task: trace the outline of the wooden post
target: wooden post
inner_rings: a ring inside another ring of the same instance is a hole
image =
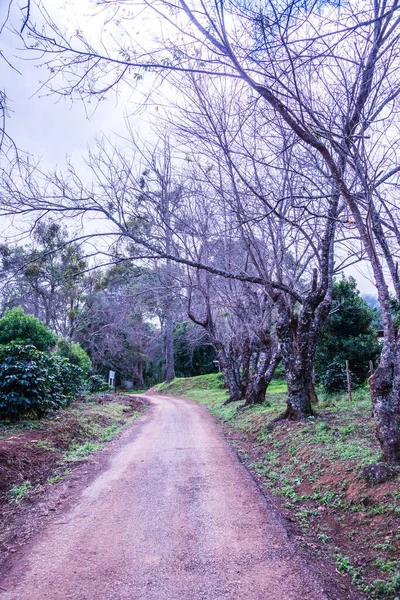
[[[347,384],[348,394],[348,398],[350,402],[352,401],[351,386],[350,371],[349,366],[349,362],[350,361],[346,360],[346,368]]]
[[[369,362],[369,366],[371,377],[374,373],[374,367],[373,362],[371,359]]]

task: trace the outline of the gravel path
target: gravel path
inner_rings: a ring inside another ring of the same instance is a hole
[[[267,505],[250,477],[231,451],[205,408],[189,401],[165,396],[149,396],[152,405],[143,418],[140,433],[117,450],[96,480],[83,491],[75,507],[56,519],[43,533],[1,584],[0,596],[3,600],[327,600],[319,582],[310,575],[308,568],[298,557],[280,522]]]

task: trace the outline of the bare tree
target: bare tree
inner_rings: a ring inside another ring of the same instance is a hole
[[[246,404],[263,404],[266,392],[280,358],[279,348],[273,328],[273,309],[268,297],[260,287],[231,280],[225,281],[197,271],[194,278],[189,275],[188,314],[193,321],[205,329],[214,348],[230,394],[227,403],[244,399]],[[236,245],[236,254],[242,250]],[[226,251],[226,242],[223,247]]]
[[[256,105],[242,111],[241,94],[246,93],[243,85],[237,84],[232,97],[232,87],[223,85],[204,86],[204,77],[192,76],[190,86],[185,86],[184,97],[175,125],[176,136],[190,152],[190,162],[194,165],[192,179],[201,182],[199,188],[203,196],[212,199],[215,222],[225,223],[220,235],[236,235],[246,249],[248,257],[246,268],[240,267],[248,274],[258,275],[276,311],[277,319],[277,333],[288,380],[289,399],[286,417],[296,419],[312,413],[311,403],[315,396],[312,379],[312,362],[321,329],[331,304],[331,286],[334,269],[334,244],[336,231],[341,231],[340,216],[343,212],[343,204],[339,206],[339,197],[331,183],[327,182],[318,158],[308,154],[301,145],[279,125],[268,122],[263,136],[258,135],[265,116]],[[345,264],[358,258],[343,246],[341,250]],[[204,231],[198,231],[197,238],[204,238]],[[271,282],[280,282],[280,288]]]
[[[29,24],[31,13],[31,0],[28,0],[22,8],[17,7],[14,0],[8,0],[8,2],[4,2],[2,7],[0,7],[0,38],[5,36],[6,33],[13,32],[16,40],[19,39],[17,34],[22,34]],[[8,161],[18,161],[18,151],[17,142],[11,137],[7,131],[7,121],[9,114],[9,100],[6,90],[0,90],[0,159]],[[3,49],[0,53],[0,60],[8,66],[12,70],[18,72],[11,59]],[[17,29],[13,21],[18,21]],[[18,14],[17,20],[14,17],[14,13]]]
[[[398,83],[399,7],[396,0],[366,3],[361,9],[350,4],[325,5],[317,10],[315,6],[299,8],[296,3],[268,3],[263,7],[233,2],[226,5],[209,1],[201,4],[161,0],[146,4],[166,25],[143,50],[129,35],[129,47],[122,47],[122,36],[105,50],[87,42],[80,33],[76,39],[68,39],[53,28],[51,35],[30,29],[38,49],[45,52],[54,74],[62,71],[65,75],[63,93],[96,94],[100,97],[128,76],[140,82],[147,71],[163,78],[163,73],[201,73],[212,78],[238,80],[248,86],[248,103],[264,102],[266,117],[295,137],[307,155],[318,161],[325,180],[325,193],[329,186],[331,198],[343,199],[372,267],[382,313],[385,339],[379,367],[370,381],[378,437],[387,461],[397,463],[400,459],[400,435],[397,423],[400,403],[399,349],[390,305],[389,282],[393,281],[397,294],[399,284],[391,249],[396,239],[387,244],[386,233],[395,229],[387,216],[385,192],[399,172],[397,164],[371,152],[383,134],[386,146],[393,151],[397,143],[392,128],[397,111],[400,88]],[[299,333],[310,327],[310,316],[323,303],[318,278],[313,277],[310,296],[299,322]],[[122,7],[135,11],[134,3],[121,1],[117,3],[102,2],[104,7]],[[271,293],[282,295],[282,284],[274,279]],[[290,330],[287,319],[282,330]],[[389,268],[390,279],[385,273],[386,264]],[[262,277],[253,278],[261,283]]]
[[[137,81],[148,70],[160,75],[170,72],[201,72],[211,77],[239,79],[247,85],[252,96],[265,102],[275,120],[280,119],[305,147],[323,162],[326,179],[333,188],[332,196],[344,199],[372,268],[381,308],[384,332],[384,344],[379,365],[370,382],[377,433],[385,458],[392,463],[400,463],[400,435],[398,424],[400,405],[400,353],[390,306],[389,280],[400,294],[396,264],[391,255],[385,232],[394,230],[390,217],[382,220],[380,208],[384,191],[399,172],[396,162],[384,163],[379,155],[372,161],[370,151],[384,130],[386,146],[396,147],[392,116],[397,115],[400,90],[398,81],[399,63],[400,9],[397,0],[368,2],[361,7],[350,3],[302,6],[290,1],[279,4],[268,2],[263,7],[250,3],[194,2],[161,0],[157,2],[144,2],[165,24],[164,34],[160,31],[145,50],[129,35],[129,47],[123,46],[119,40],[105,51],[90,44],[82,38],[68,39],[56,31],[57,36],[30,31],[40,49],[50,57],[49,66],[70,75],[62,93],[103,94],[136,69]],[[117,4],[102,1],[104,7],[136,9],[132,2],[121,0]],[[304,320],[320,295],[315,282]],[[389,266],[390,280],[385,274],[385,265]]]

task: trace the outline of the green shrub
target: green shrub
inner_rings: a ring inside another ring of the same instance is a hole
[[[345,369],[345,364],[341,360],[335,359],[328,365],[325,372],[321,378],[321,382],[323,387],[326,392],[331,393],[341,391],[346,389],[347,383],[347,377]]]
[[[87,377],[91,370],[92,366],[91,361],[88,355],[80,345],[81,344],[62,338],[58,338],[55,354],[59,356],[67,359],[71,364],[76,366],[80,368]]]
[[[93,376],[89,377],[88,384],[88,388],[91,393],[96,393],[104,391],[106,391],[109,389],[109,385],[101,375],[91,375]]]
[[[6,418],[15,421],[28,414],[41,418],[50,410],[69,405],[74,399],[83,393],[85,385],[85,376],[83,370],[79,367],[70,363],[66,358],[41,352],[31,345],[22,346],[17,344],[12,344],[0,347],[0,418]]]
[[[50,356],[43,352],[38,351],[33,345],[22,345],[12,344],[0,347],[0,418],[8,418],[14,421],[29,413],[41,418],[48,410],[57,408],[63,404],[63,397],[59,390],[59,384],[57,371],[54,367],[54,361]]]
[[[6,309],[4,315],[0,320],[0,345],[6,345],[13,343],[23,346],[32,345],[38,350],[43,351],[49,351],[51,347],[56,346],[57,338],[40,320],[31,315],[24,313],[22,307],[17,307],[12,309]]]
[[[357,387],[365,383],[370,373],[369,361],[376,362],[380,352],[374,328],[374,324],[377,316],[375,311],[370,308],[357,289],[356,280],[352,277],[344,278],[333,281],[333,295],[331,312],[324,325],[319,341],[314,363],[317,383],[322,385],[325,391],[330,393],[343,391],[347,390],[346,365],[346,360],[349,361],[352,386]]]
[[[79,366],[70,363],[68,359],[55,355],[51,355],[51,368],[53,376],[53,393],[58,396],[63,404],[68,405],[76,398],[82,395],[85,389],[86,381],[86,377],[84,371]]]

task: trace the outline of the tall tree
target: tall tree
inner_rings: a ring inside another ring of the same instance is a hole
[[[179,72],[203,73],[215,78],[240,79],[249,89],[249,103],[264,102],[266,114],[273,121],[281,120],[287,130],[292,132],[308,154],[321,159],[321,171],[332,188],[332,194],[343,200],[370,263],[378,293],[384,333],[384,342],[378,367],[370,382],[377,435],[385,457],[391,463],[400,463],[400,431],[398,425],[400,410],[400,351],[390,304],[389,282],[393,285],[396,295],[400,300],[400,280],[393,251],[398,252],[399,242],[397,224],[393,224],[386,196],[394,183],[397,189],[400,170],[395,159],[400,137],[396,134],[398,124],[400,16],[397,0],[368,2],[361,7],[352,3],[313,3],[300,6],[291,0],[277,4],[271,1],[263,5],[239,2],[221,3],[211,0],[200,3],[181,0],[177,2],[145,0],[142,4],[169,23],[163,32],[157,32],[145,52],[132,35],[127,37],[128,49],[120,37],[104,51],[104,46],[86,42],[82,35],[70,38],[64,36],[50,23],[50,31],[32,30],[35,46],[50,57],[48,65],[54,72],[68,72],[70,93],[102,95],[136,70],[135,77],[138,82],[149,69],[156,74]],[[320,295],[317,286],[312,285],[313,292],[300,322],[303,331]],[[118,4],[130,9],[133,17],[137,9],[134,2],[121,0]],[[395,234],[391,244],[387,240],[387,231]],[[110,4],[105,0],[100,2],[106,7]]]
[[[24,309],[44,322],[46,326],[50,327],[59,335],[72,338],[77,327],[85,295],[85,271],[87,267],[83,249],[76,243],[69,243],[70,238],[65,227],[54,221],[43,221],[36,224],[31,246],[11,246],[1,245],[0,256],[2,262],[1,277],[1,285],[2,308],[22,305]]]
[[[370,308],[358,291],[353,277],[343,278],[334,282],[333,287],[333,300],[330,314],[323,328],[316,354],[315,365],[317,380],[322,383],[326,391],[342,391],[346,389],[347,385],[345,369],[345,361],[349,361],[352,383],[358,385],[365,383],[370,374],[370,360],[375,364],[380,350],[377,340],[377,333],[372,324],[376,318],[376,311]]]

